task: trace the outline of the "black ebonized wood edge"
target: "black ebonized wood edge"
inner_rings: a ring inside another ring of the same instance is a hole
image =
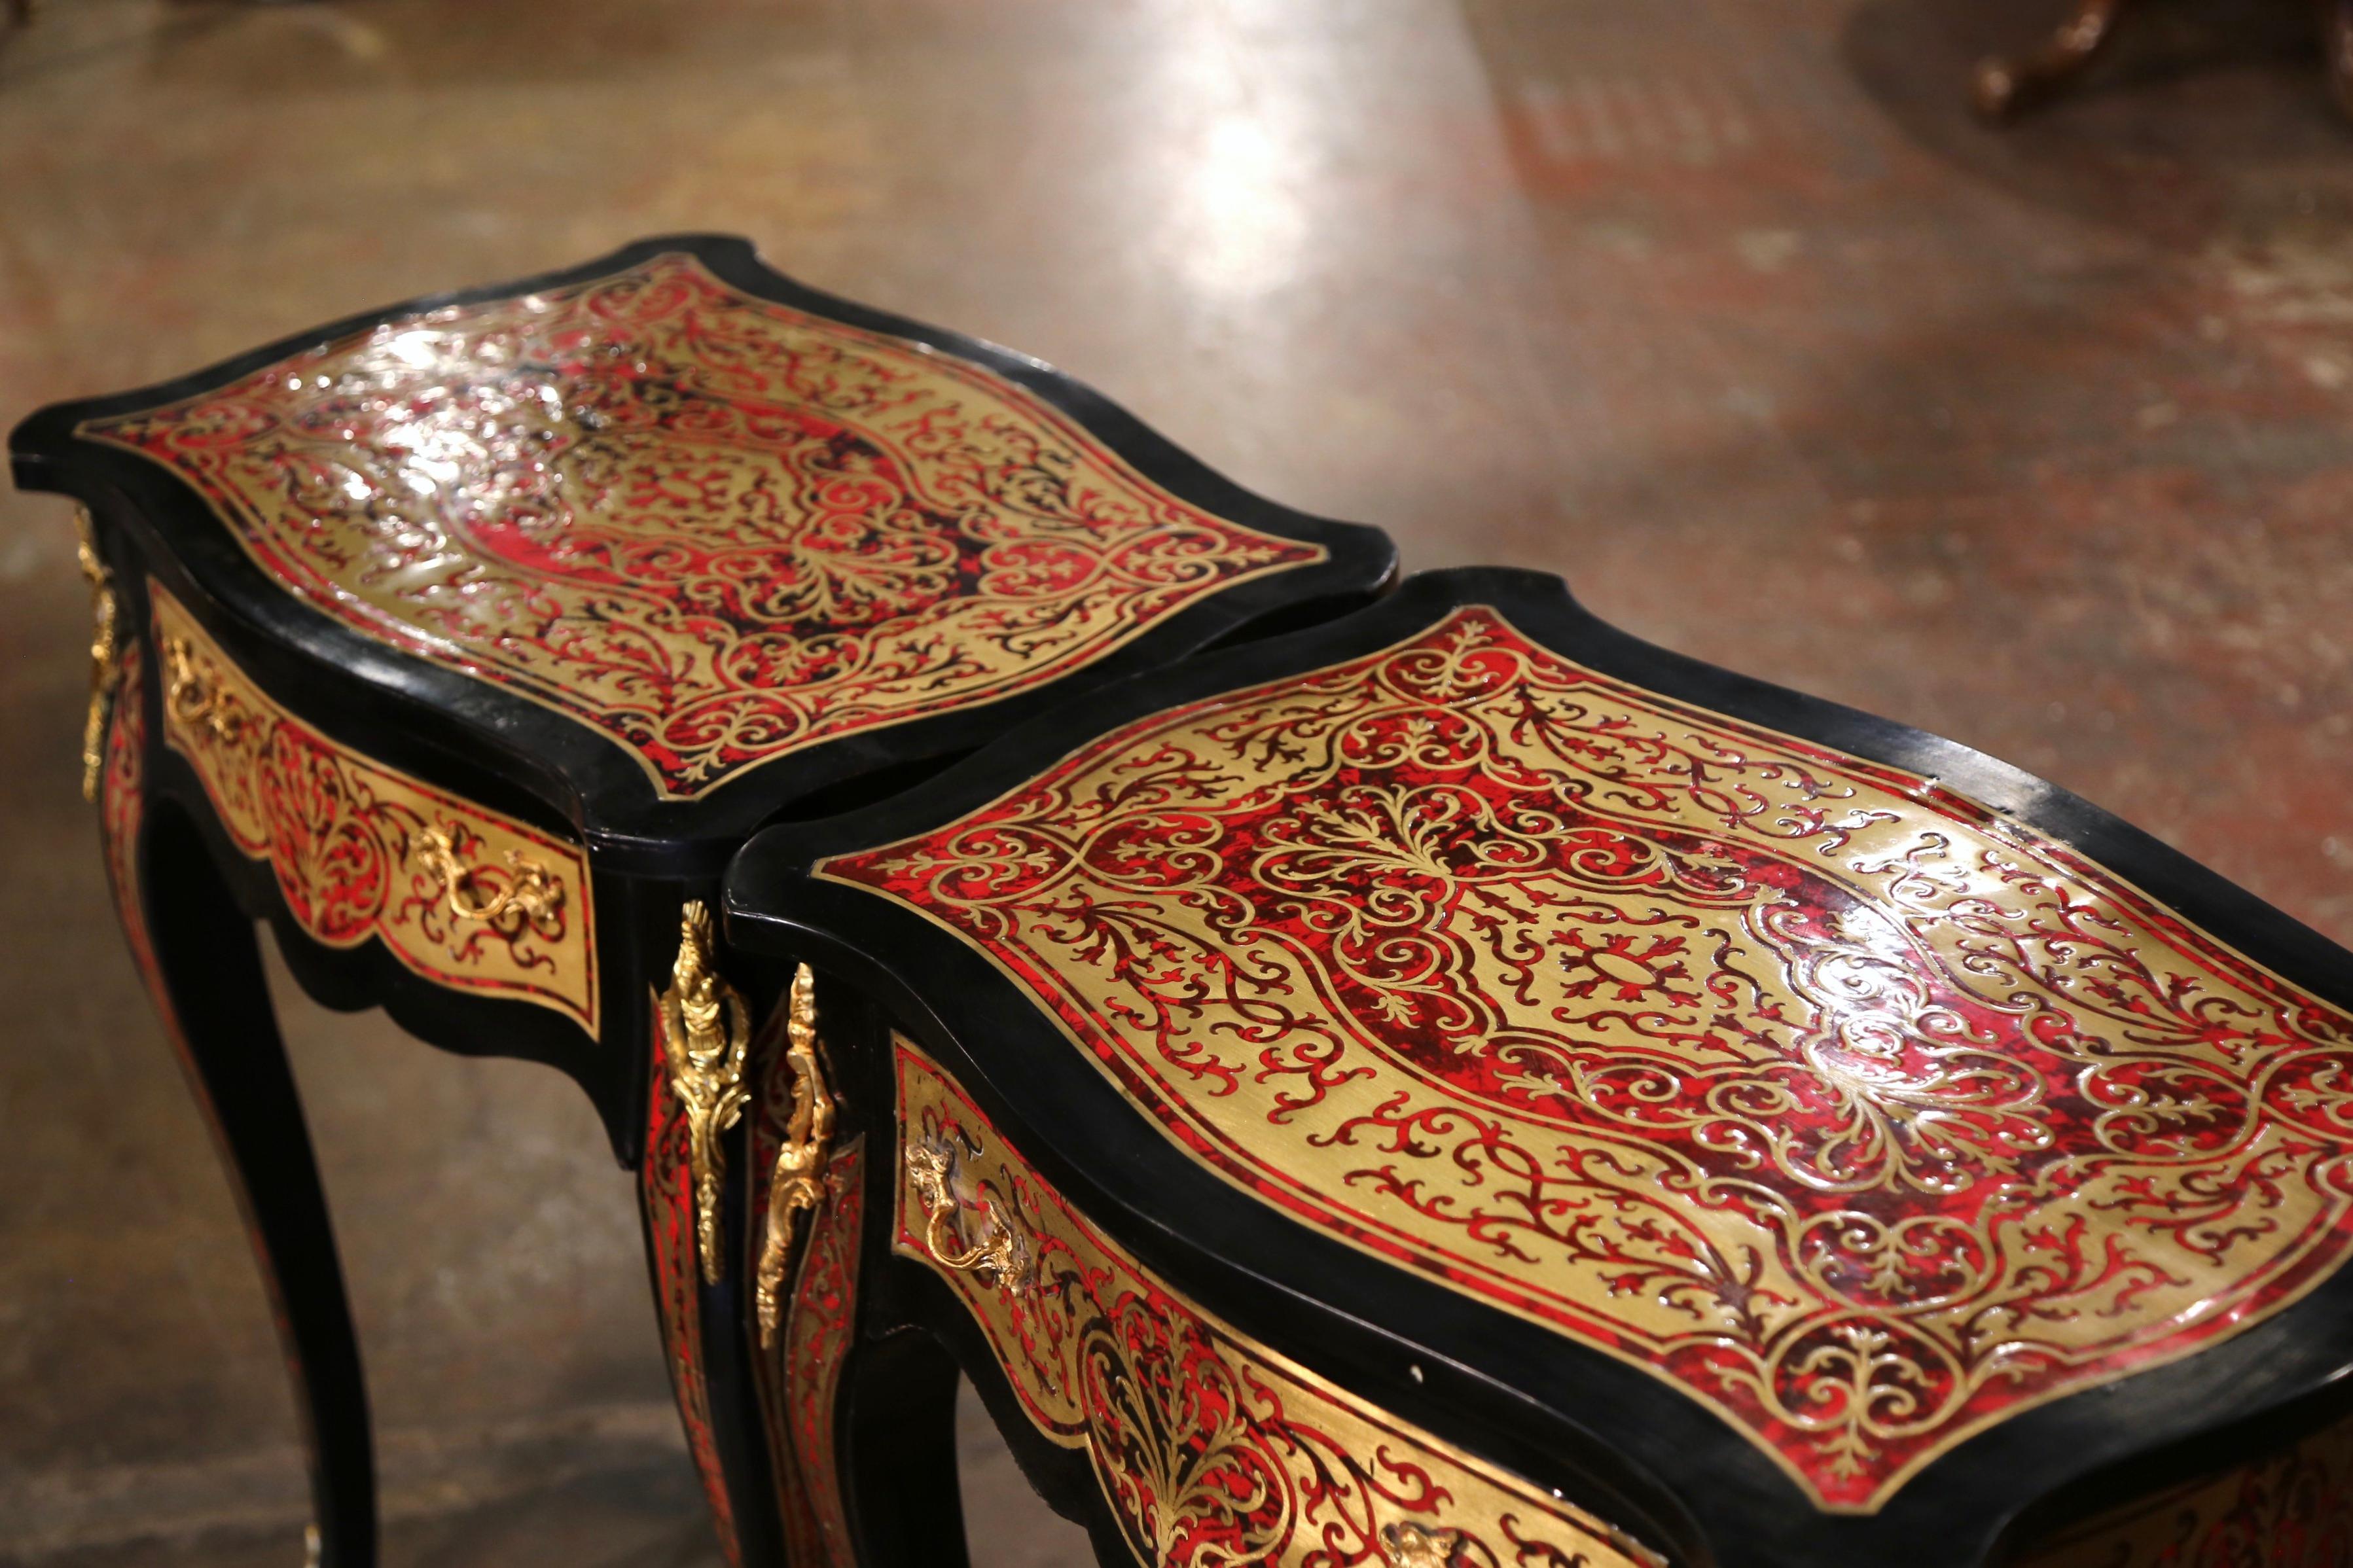
[[[241,643],[270,642],[319,673],[322,706],[369,702],[389,725],[427,735],[456,731],[448,746],[482,773],[520,781],[615,867],[666,876],[714,875],[746,834],[805,797],[902,764],[957,755],[1069,698],[1240,634],[1304,613],[1338,614],[1380,594],[1396,577],[1396,549],[1377,530],[1303,514],[1255,495],[1209,469],[1093,390],[1026,355],[810,289],[767,267],[742,237],[690,234],[649,237],[582,265],[501,284],[422,297],[304,331],[213,366],[133,392],[52,405],[24,418],[8,439],[16,486],[79,499],[111,526],[135,525],[182,564]],[[396,651],[312,608],[269,580],[222,525],[202,496],[157,463],[74,434],[80,423],[198,395],[294,354],[418,313],[588,282],[665,254],[686,254],[744,292],[964,359],[1019,384],[1072,419],[1147,479],[1187,502],[1261,531],[1324,546],[1326,561],[1282,570],[1213,593],[1099,659],[1039,689],[936,716],[853,733],[770,762],[691,801],[662,801],[640,763],[617,742],[501,686]]]
[[[1681,700],[1926,776],[2097,861],[2235,948],[2337,1006],[2353,1005],[2353,954],[2085,800],[1957,743],[1659,649],[1597,620],[1547,575],[1475,568],[1416,576],[1385,603],[1325,626],[1130,681],[1024,727],[912,793],[847,816],[760,834],[727,875],[727,928],[744,949],[807,956],[869,990],[991,1110],[1003,1110],[1023,1153],[1122,1244],[1240,1328],[1438,1433],[1539,1480],[1577,1488],[1579,1500],[1690,1562],[1788,1568],[1840,1563],[1969,1568],[2007,1553],[2027,1527],[2046,1528],[2126,1500],[2143,1477],[2225,1467],[2298,1431],[2339,1399],[2353,1362],[2353,1271],[2342,1271],[2256,1328],[2168,1364],[2057,1399],[1997,1425],[1936,1459],[1873,1516],[1823,1514],[1750,1442],[1666,1383],[1282,1217],[1192,1162],[1091,1068],[1073,1073],[1069,1040],[973,949],[888,900],[803,875],[815,858],[914,835],[979,806],[1095,736],[1160,709],[1357,657],[1396,643],[1464,604],[1492,605],[1519,629],[1567,657]],[[1412,1356],[1427,1383],[1402,1384],[1398,1363]],[[1460,1357],[1460,1377],[1431,1346]]]

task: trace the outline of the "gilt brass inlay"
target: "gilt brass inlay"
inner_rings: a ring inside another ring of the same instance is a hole
[[[997,801],[914,839],[822,861],[818,874],[899,900],[982,952],[1189,1155],[1302,1221],[1641,1368],[1714,1410],[1785,1467],[1825,1510],[1869,1512],[1952,1444],[2037,1404],[2207,1347],[2277,1312],[2341,1267],[2353,1234],[2353,1019],[2279,979],[2082,856],[1926,780],[1673,700],[1565,658],[1477,605],[1383,651],[1144,718],[1091,743]]]
[[[90,656],[90,688],[82,747],[82,790],[85,800],[96,803],[104,759],[104,742],[109,710],[120,679],[121,658],[118,647],[118,603],[111,574],[98,552],[90,515],[86,508],[75,509],[78,561],[91,599],[93,627]]]
[[[751,1030],[748,1007],[742,994],[715,973],[712,920],[706,904],[690,900],[682,906],[680,943],[669,988],[655,998],[672,1092],[686,1114],[697,1218],[697,1244],[704,1282],[716,1285],[723,1278],[724,1261],[718,1232],[725,1159],[720,1137],[737,1123],[749,1100],[744,1072]]]
[[[826,1196],[825,1177],[836,1110],[819,1055],[812,971],[805,964],[797,966],[788,996],[786,1067],[793,1076],[792,1110],[771,1173],[764,1245],[756,1271],[755,1307],[762,1347],[773,1348],[781,1315],[783,1295],[797,1216],[815,1210]]]
[[[668,254],[586,283],[425,312],[353,334],[166,406],[86,422],[79,435],[145,455],[195,489],[263,573],[315,609],[365,635],[553,708],[622,745],[668,798],[692,798],[765,763],[844,735],[996,701],[1092,665],[1193,605],[1239,584],[1327,559],[1327,551],[1207,513],[1157,486],[1043,398],[977,364],[741,292],[687,255]]]
[[[593,901],[586,856],[578,847],[388,768],[325,737],[282,709],[243,675],[166,589],[150,582],[165,741],[191,763],[226,834],[248,856],[269,862],[288,912],[313,939],[338,948],[378,939],[406,969],[451,989],[533,1003],[563,1013],[594,1034],[599,1022]],[[484,862],[528,868],[533,894],[511,900],[490,921],[469,915],[481,906],[482,886],[467,878],[456,902],[436,842],[481,877]]]
[[[902,1159],[893,1249],[933,1268],[975,1317],[1028,1419],[1052,1443],[1087,1454],[1104,1499],[1139,1563],[1219,1568],[1311,1568],[1345,1563],[1405,1568],[1534,1568],[1537,1564],[1660,1568],[1663,1560],[1618,1529],[1366,1403],[1196,1307],[1095,1229],[1019,1158],[937,1066],[902,1037],[894,1039]],[[949,1231],[976,1220],[993,1237],[1021,1237],[1022,1263],[997,1267],[985,1247],[959,1246]]]

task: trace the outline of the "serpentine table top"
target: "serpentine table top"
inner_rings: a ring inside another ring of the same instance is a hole
[[[1395,1562],[1672,1561],[1764,1565],[2148,1563],[2201,1542],[2353,1542],[2353,1443],[2335,1423],[2353,1331],[2353,973],[2343,952],[2094,806],[1961,746],[1663,653],[1593,620],[1551,577],[1472,569],[1420,576],[1373,608],[1242,652],[1198,658],[1037,722],[888,804],[756,837],[728,878],[729,926],[742,947],[800,952],[877,999],[892,1023],[903,1160],[899,1248],[954,1283],[1043,1427],[1054,1421],[1026,1359],[1050,1282],[1125,1269],[1187,1313],[1202,1349],[1166,1362],[1222,1365],[1237,1415],[1153,1457],[1120,1397],[1078,1413],[1109,1512],[1132,1544],[1152,1534],[1151,1485],[1183,1457],[1282,1478],[1289,1510],[1229,1509],[1250,1561],[1308,1562],[1313,1542],[1348,1539]],[[1250,1389],[1269,1369],[1394,1425],[1381,1460],[1318,1482]],[[1411,1455],[1476,1453],[1522,1481],[1411,1501]],[[1027,1265],[972,1276],[944,1243],[1000,1235]],[[1129,1383],[1187,1377],[1127,1357]],[[1198,1389],[1162,1400],[1164,1414],[1216,1403]]]

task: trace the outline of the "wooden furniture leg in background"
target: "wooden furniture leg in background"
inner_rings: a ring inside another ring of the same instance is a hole
[[[1973,105],[1988,120],[2004,120],[2051,97],[2080,76],[2112,40],[2116,22],[2129,0],[2075,0],[2073,12],[2060,28],[2036,50],[2023,56],[1992,58],[1979,64],[1973,83]]]
[[[2331,93],[2340,110],[2353,118],[2353,0],[2319,0],[2324,50]]]
[[[275,1310],[309,1446],[314,1509],[310,1562],[320,1568],[372,1568],[376,1560],[376,1512],[369,1418],[362,1367],[327,1208],[296,1086],[275,1022],[254,931],[189,825],[182,819],[153,824],[140,840],[138,885],[124,919],[145,926],[132,933],[134,952],[153,954],[147,977],[237,1189]]]

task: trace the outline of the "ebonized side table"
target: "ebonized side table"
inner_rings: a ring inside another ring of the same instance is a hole
[[[1550,577],[1477,569],[1426,575],[1350,617],[1148,675],[1039,720],[889,803],[756,836],[726,877],[726,923],[740,959],[805,976],[754,1066],[763,1109],[780,1435],[797,1486],[787,1524],[806,1563],[902,1568],[959,1562],[954,1522],[905,1503],[955,1495],[946,1434],[955,1370],[972,1376],[1040,1492],[1089,1527],[1104,1563],[1437,1568],[1976,1568],[2343,1563],[2352,1559],[2353,957],[2094,806],[1959,745],[1662,652],[1593,620]]]
[[[1198,648],[1353,608],[1387,587],[1395,552],[1376,531],[1312,519],[1245,494],[1038,362],[813,292],[770,272],[740,239],[687,237],[644,241],[569,272],[397,306],[301,334],[168,385],[37,412],[10,438],[16,484],[78,499],[98,622],[86,763],[122,921],[238,1187],[280,1317],[312,1451],[315,1561],[366,1568],[376,1551],[371,1448],[362,1374],[328,1215],[249,922],[268,918],[299,983],[330,1007],[379,1007],[436,1046],[548,1062],[590,1093],[619,1159],[638,1168],[652,1273],[681,1411],[730,1563],[784,1560],[744,1272],[730,1266],[744,1234],[745,1059],[751,1020],[774,1010],[785,982],[734,991],[709,912],[726,861],[761,824],[876,799],[1055,702]]]

